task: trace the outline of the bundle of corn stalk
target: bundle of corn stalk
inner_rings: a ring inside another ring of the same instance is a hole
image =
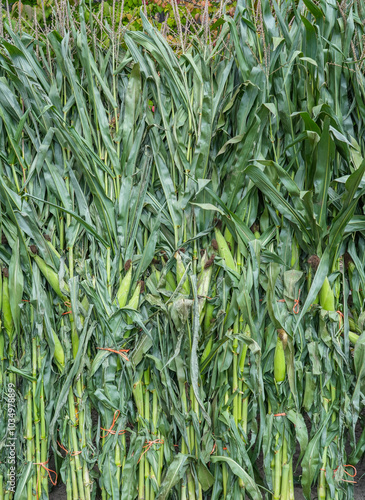
[[[319,499],[354,499],[356,467],[365,452],[364,417],[365,317],[365,183],[364,73],[363,69],[365,5],[361,1],[348,6],[327,2],[241,2],[233,19],[227,16],[213,47],[206,33],[192,40],[188,50],[177,55],[141,12],[143,31],[125,33],[125,46],[107,52],[90,41],[82,2],[80,6],[80,31],[71,25],[71,33],[50,32],[46,45],[6,27],[9,40],[0,39],[0,231],[0,313],[1,404],[0,421],[0,500],[50,498],[58,490],[68,500],[257,499],[292,500],[300,489],[307,500],[315,490]]]

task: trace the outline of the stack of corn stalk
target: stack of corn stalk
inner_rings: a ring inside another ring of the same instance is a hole
[[[112,46],[108,53],[93,43],[80,4],[80,30],[71,24],[70,33],[50,32],[46,43],[36,43],[27,33],[16,34],[6,25],[8,39],[0,39],[0,197],[1,325],[0,500],[46,500],[64,483],[66,500],[259,499],[292,500],[300,488],[307,500],[314,491],[320,500],[354,498],[355,468],[365,452],[364,410],[365,352],[365,154],[364,1],[350,4],[320,1],[248,2],[241,0],[234,19],[227,17],[213,46],[205,32],[177,55],[141,12],[143,31],[125,33],[125,48]]]

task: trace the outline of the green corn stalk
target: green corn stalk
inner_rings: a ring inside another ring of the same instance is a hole
[[[241,344],[241,350],[239,360],[239,389],[242,396],[242,400],[240,412],[240,420],[243,430],[247,436],[248,414],[248,402],[249,396],[243,397],[243,395],[247,389],[247,386],[244,380],[244,373],[245,363],[247,352],[247,344],[243,343],[245,344]],[[251,333],[249,325],[246,325],[244,332],[246,336],[251,337]]]
[[[335,296],[330,285],[327,277],[326,277],[321,289],[319,296],[319,303],[323,310],[328,311],[335,311]],[[326,475],[325,476],[326,467],[328,459],[327,455],[328,453],[328,446],[326,445],[323,450],[321,468],[319,477],[318,488],[318,500],[325,500],[327,496]],[[326,414],[328,411],[329,407],[327,398],[323,395],[323,401],[322,403]],[[330,385],[329,381],[326,385],[329,392],[331,392]]]

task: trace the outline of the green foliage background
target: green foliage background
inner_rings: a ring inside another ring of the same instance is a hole
[[[93,29],[97,31],[95,35],[107,45],[108,35],[102,34],[103,30],[102,26],[106,25],[116,31],[126,27],[130,30],[137,30],[142,29],[142,23],[140,15],[140,8],[143,7],[145,15],[153,22],[158,29],[172,30],[168,37],[172,42],[176,36],[177,26],[173,4],[168,0],[125,0],[125,2],[108,0],[95,2],[86,2],[87,10],[84,18],[89,22],[90,12],[95,20]],[[67,20],[66,6],[63,0],[58,1],[50,0],[23,0],[25,1],[4,4],[3,11],[3,19],[8,18],[12,24],[13,28],[27,31],[31,33],[35,32],[35,18],[39,26],[39,31],[46,31],[52,27]],[[206,9],[205,0],[177,0],[176,4],[179,10],[180,21],[184,27],[193,24],[199,29],[203,22],[205,12],[217,27],[220,23],[215,22],[225,14],[233,15],[237,2],[233,0],[226,1],[223,6],[221,1],[210,0]],[[77,22],[78,18],[77,3],[70,2],[72,16]]]

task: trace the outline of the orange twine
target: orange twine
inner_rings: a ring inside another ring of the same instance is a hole
[[[128,357],[124,354],[122,353],[127,352],[129,352],[129,349],[116,350],[109,348],[103,348],[97,347],[98,350],[103,350],[111,352],[118,354],[127,361],[129,361]]]
[[[69,310],[61,314],[63,315],[72,314],[71,303],[70,301],[65,301],[64,304],[65,306],[70,308]]]
[[[355,474],[351,474],[345,470],[344,471],[348,476],[352,478],[356,477],[357,473],[357,471],[356,467],[350,464],[343,465],[344,469],[345,467],[349,467],[353,469],[354,473]],[[357,482],[352,480],[340,479],[340,481],[356,484]],[[338,466],[334,471],[334,476],[338,469]]]
[[[279,413],[277,414],[272,415],[275,417],[286,416],[286,413]]]
[[[102,439],[106,438],[108,434],[113,434],[113,436],[116,432],[117,431],[113,431],[113,428],[119,418],[120,412],[119,410],[115,410],[113,417],[113,421],[111,427],[110,425],[109,429],[104,429],[104,427],[101,427],[99,428],[107,433],[103,435],[105,436],[101,436],[101,440]],[[118,432],[118,436],[122,435],[120,434],[125,434],[125,430],[122,430]]]
[[[148,452],[150,448],[155,444],[164,444],[164,441],[160,439],[156,439],[152,441],[146,441],[146,445],[142,448],[146,448],[146,449],[141,455],[137,463],[139,463],[143,455]]]
[[[46,462],[36,463],[33,464],[35,465],[39,465],[43,467],[47,472],[50,480],[53,485],[56,486],[58,477],[57,473],[53,470],[46,467],[47,462],[48,464],[48,459]],[[52,479],[51,473],[55,474],[55,480]],[[37,486],[37,490],[38,492],[38,488]]]
[[[294,314],[298,314],[299,312],[299,304],[301,289],[299,289],[298,295],[298,299],[295,299],[293,307],[293,310]]]
[[[299,304],[301,289],[299,289],[298,298],[294,300],[293,310],[294,314],[298,314],[299,312]],[[284,299],[280,299],[276,301],[279,302],[286,302],[286,300]]]
[[[344,316],[342,312],[338,310],[339,311],[335,311],[339,314],[339,328],[343,327],[342,326],[342,320],[344,320]]]
[[[120,411],[118,410],[117,409],[114,413],[112,423],[109,429],[106,429],[101,427],[102,430],[106,431],[106,435],[100,437],[103,439],[105,438],[109,435],[107,434],[115,435],[116,433],[116,431],[112,430],[118,419],[120,415]],[[118,433],[118,435],[126,434],[125,433],[126,431],[124,430],[120,430]]]
[[[66,453],[67,454],[71,453],[67,450],[58,440],[57,443],[61,449],[63,449]],[[83,452],[81,451],[76,451],[78,452],[73,452],[72,451],[71,456],[75,456],[80,454]]]
[[[357,471],[356,467],[350,464],[343,465],[344,469],[346,467],[350,467],[354,470],[354,474],[351,474],[345,470],[344,471],[347,475],[353,478],[356,477],[357,473]],[[351,480],[341,479],[339,480],[345,482],[355,484],[358,482]],[[335,477],[335,473],[336,473],[339,467],[337,467],[333,472],[333,477]],[[324,471],[326,474],[326,469],[322,468],[320,468],[320,471]]]
[[[211,456],[214,452],[216,447],[216,443],[215,442],[212,450],[210,454]]]

